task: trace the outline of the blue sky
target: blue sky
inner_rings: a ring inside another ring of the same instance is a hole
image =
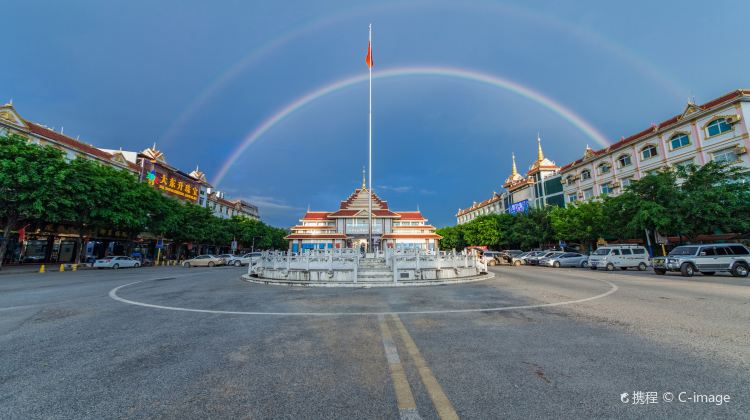
[[[171,164],[189,171],[198,164],[212,179],[240,142],[259,125],[304,94],[347,77],[366,74],[367,24],[373,22],[376,71],[408,66],[435,66],[460,68],[504,78],[541,93],[575,112],[613,142],[680,112],[691,94],[699,104],[738,88],[750,88],[744,27],[750,4],[746,2],[602,2],[381,1],[259,2],[233,1],[12,1],[3,5],[4,63],[0,68],[0,100],[12,99],[20,114],[103,148],[143,149],[156,141]],[[516,152],[520,168],[525,169],[536,156],[535,135],[540,131],[546,155],[561,165],[578,158],[591,139],[556,113],[511,91],[462,79],[433,76],[411,76],[377,80],[373,87],[374,186],[396,211],[420,208],[436,226],[453,224],[456,209],[489,197],[510,173],[510,152]],[[292,226],[308,206],[315,210],[334,209],[361,181],[361,168],[367,161],[367,84],[358,84],[313,101],[274,125],[241,155],[218,187],[229,194],[259,203],[263,219],[277,226]]]

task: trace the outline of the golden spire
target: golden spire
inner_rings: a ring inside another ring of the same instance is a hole
[[[364,167],[363,165],[362,172],[362,185],[361,190],[366,190],[366,172]]]
[[[538,149],[538,159],[537,159],[540,163],[543,159],[544,161],[544,157],[541,144],[541,140],[539,135],[539,133],[537,137]]]
[[[516,154],[512,153],[512,177],[516,177],[518,174],[516,164],[515,155]]]

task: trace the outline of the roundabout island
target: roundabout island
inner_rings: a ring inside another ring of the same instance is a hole
[[[371,253],[362,253],[353,249],[335,249],[307,250],[298,255],[291,252],[264,252],[257,264],[250,266],[243,278],[248,281],[267,284],[327,287],[377,287],[422,286],[461,283],[485,280],[494,277],[494,273],[488,272],[487,267],[474,252],[462,252],[426,251],[419,249],[396,250],[387,248],[384,250]]]

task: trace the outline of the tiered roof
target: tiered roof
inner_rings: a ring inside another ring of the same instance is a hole
[[[409,232],[400,233],[396,232],[383,234],[382,239],[409,238],[442,238],[434,233],[435,227],[427,224],[427,220],[420,211],[411,211],[395,212],[389,209],[387,201],[383,200],[372,192],[372,216],[378,218],[389,218],[395,220],[422,222],[418,225],[408,226],[393,226],[394,230],[423,229],[431,231],[427,233],[417,234]],[[362,187],[355,190],[349,197],[341,202],[338,210],[333,212],[323,211],[307,211],[300,222],[328,221],[332,222],[339,218],[356,217],[368,217],[370,194],[363,181]],[[329,232],[314,234],[307,233],[310,231],[330,231],[336,229],[336,225],[310,226],[298,225],[291,228],[292,232],[286,239],[346,239],[346,234]]]

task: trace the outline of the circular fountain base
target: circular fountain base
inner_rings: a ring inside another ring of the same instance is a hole
[[[467,283],[487,280],[495,277],[495,273],[488,272],[478,274],[473,276],[436,279],[424,279],[404,280],[394,281],[391,279],[387,281],[383,280],[373,281],[369,280],[347,281],[306,280],[296,280],[276,279],[259,277],[256,275],[245,274],[241,278],[247,282],[270,285],[312,287],[396,287],[419,286],[431,286]]]

